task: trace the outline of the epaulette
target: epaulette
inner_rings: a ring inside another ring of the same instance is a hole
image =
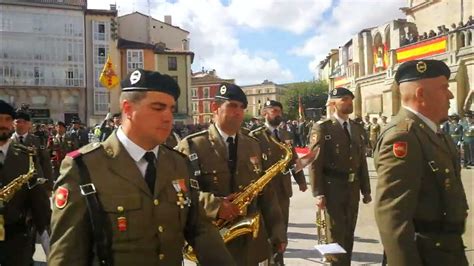
[[[181,152],[176,150],[173,148],[163,144],[159,146],[162,147],[163,147],[171,151],[176,153],[181,156],[186,158],[189,157],[185,154]]]
[[[315,122],[320,125],[325,124],[329,122],[333,122],[332,121],[331,119],[327,119],[323,120],[319,120],[318,122]]]
[[[207,130],[202,130],[204,131],[197,132],[189,135],[182,139],[189,139],[199,136],[206,134],[209,131]]]
[[[79,149],[72,151],[65,155],[73,159],[74,159],[78,157],[89,153],[95,150],[96,150],[102,146],[101,143],[97,142],[96,142],[84,146]]]

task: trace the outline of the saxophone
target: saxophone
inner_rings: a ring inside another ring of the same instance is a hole
[[[5,207],[5,203],[11,200],[18,191],[22,189],[23,185],[28,183],[34,176],[36,172],[34,161],[34,157],[36,153],[35,149],[31,147],[27,147],[19,144],[14,144],[15,152],[23,152],[28,154],[29,158],[29,168],[28,172],[19,176],[2,188],[0,190],[0,242],[5,240],[4,216],[3,215]]]
[[[240,213],[245,213],[247,207],[271,181],[273,177],[280,173],[285,173],[284,171],[287,165],[291,160],[293,155],[291,148],[269,136],[270,141],[274,143],[286,153],[281,159],[271,166],[265,171],[265,174],[255,181],[250,183],[236,195],[232,202],[239,209]],[[258,236],[260,221],[260,215],[257,213],[247,217],[239,217],[231,221],[227,221],[223,219],[219,219],[213,222],[218,229],[220,234],[223,239],[224,243],[226,243],[240,236],[251,233],[254,239]],[[192,261],[197,262],[197,258],[191,246],[187,244],[183,251],[185,258]]]

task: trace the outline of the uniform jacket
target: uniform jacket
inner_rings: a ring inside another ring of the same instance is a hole
[[[55,165],[59,166],[66,155],[68,153],[79,148],[79,144],[77,140],[73,138],[71,138],[68,134],[64,134],[62,141],[60,137],[57,133],[57,135],[53,136],[52,135],[48,141],[48,148],[51,152],[52,155],[51,160],[53,161],[54,167]]]
[[[467,204],[466,197],[460,177],[460,167],[455,146],[447,135],[437,136],[423,121],[410,111],[402,108],[399,114],[387,127],[379,139],[375,151],[375,165],[378,175],[375,202],[375,216],[387,257],[389,265],[422,265],[421,258],[428,255],[417,252],[417,246],[415,240],[415,228],[414,221],[429,222],[440,221],[443,216],[441,206],[445,206],[446,215],[444,216],[449,223],[464,224],[467,214]],[[449,242],[440,241],[441,248],[463,249],[462,242]],[[426,151],[428,145],[430,146],[431,156],[435,162],[431,167],[428,163]],[[433,166],[446,180],[440,181],[432,171]]]
[[[180,141],[178,146],[178,150],[186,154],[190,154],[191,150],[198,154],[201,174],[198,178],[201,192],[200,199],[206,211],[207,216],[213,220],[217,218],[217,214],[223,197],[242,190],[251,182],[259,178],[263,173],[261,161],[262,154],[257,141],[253,138],[241,133],[237,133],[237,164],[235,176],[232,180],[228,165],[228,153],[227,148],[215,125],[211,124],[208,130],[191,135]],[[252,203],[247,211],[248,214],[258,212],[262,214],[266,229],[270,237],[275,243],[284,242],[285,238],[283,221],[274,190],[271,187],[267,186],[258,198]],[[265,240],[262,244],[256,248],[260,250],[266,245]],[[259,254],[266,258],[265,250]]]
[[[381,129],[381,128],[380,124],[376,123],[371,123],[369,129],[370,129],[369,133],[369,137],[370,141],[374,142],[378,140],[377,139],[380,133]]]
[[[13,265],[17,266],[30,265],[33,252],[33,237],[29,233],[31,224],[33,224],[40,233],[49,227],[51,214],[50,203],[47,193],[43,186],[37,185],[29,189],[27,185],[23,185],[21,189],[15,193],[12,199],[6,203],[4,217],[6,235],[5,242],[0,244],[0,264],[2,264],[2,257],[7,255],[5,266]],[[29,169],[29,158],[27,154],[14,149],[15,143],[10,143],[4,162],[3,166],[0,170],[0,188],[3,188],[9,184],[16,178],[23,174],[27,173]],[[36,164],[37,169],[40,167]]]
[[[182,250],[185,240],[193,245],[200,261],[204,265],[233,265],[231,256],[227,251],[217,230],[207,219],[202,208],[198,205],[197,194],[190,185],[188,164],[185,156],[164,146],[160,146],[156,163],[157,173],[153,196],[135,162],[122,145],[114,132],[105,142],[87,145],[79,150],[90,173],[91,180],[95,187],[100,201],[106,214],[108,229],[112,236],[112,250],[114,265],[182,265]],[[67,156],[61,165],[61,175],[56,184],[56,197],[59,190],[68,189],[68,202],[63,208],[59,208],[55,199],[53,205],[51,244],[51,250],[48,261],[48,265],[91,265],[93,248],[91,244],[91,230],[84,197],[80,195],[78,169],[72,157]],[[180,204],[178,192],[182,192],[186,200],[191,200],[190,204]],[[125,228],[119,229],[118,217],[125,217]],[[97,258],[93,258],[94,266],[98,263]]]
[[[314,124],[311,134],[311,139],[310,148],[314,150],[318,145],[320,149],[319,155],[311,165],[309,170],[313,196],[325,195],[325,187],[330,184],[330,178],[346,179],[350,173],[355,174],[355,182],[358,182],[362,194],[370,194],[371,191],[370,186],[367,163],[365,153],[365,134],[364,127],[350,119],[351,141],[348,140],[343,128],[334,116],[333,118]]]
[[[263,154],[262,159],[263,169],[267,169],[273,165],[285,156],[284,151],[269,139],[274,134],[265,126],[251,132],[250,135],[258,139]],[[284,174],[280,173],[272,179],[272,184],[278,197],[283,197],[290,198],[292,195],[291,173]],[[291,139],[287,131],[279,129],[278,132],[278,136],[283,143],[291,145]],[[294,174],[294,179],[299,185],[306,184],[306,182],[303,171],[299,171],[301,172]],[[292,148],[292,159],[285,170],[286,171],[294,166],[295,162],[298,157],[294,148]]]
[[[28,146],[32,146],[36,148],[38,162],[41,168],[42,172],[42,177],[48,180],[46,186],[49,191],[51,191],[53,184],[53,177],[52,166],[49,152],[45,145],[42,145],[40,139],[36,136],[32,134],[28,133],[26,137],[23,141],[23,145]],[[13,143],[21,143],[18,135],[13,134],[12,139]]]

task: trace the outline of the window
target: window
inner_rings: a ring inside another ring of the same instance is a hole
[[[209,98],[210,97],[209,94],[209,87],[204,87],[203,90],[203,98]]]
[[[108,27],[108,23],[107,22],[99,21],[93,21],[93,26],[94,40],[97,41],[107,41],[107,37],[106,30],[107,32],[106,22]]]
[[[74,72],[72,70],[68,70],[66,73],[66,85],[69,86],[73,86],[74,84]]]
[[[197,88],[192,88],[191,91],[191,95],[194,99],[195,98],[197,97]]]
[[[131,49],[127,50],[127,72],[131,72],[136,69],[139,68],[144,68],[143,55],[143,50],[140,50]]]
[[[192,112],[194,113],[198,113],[198,102],[193,102],[192,105]]]
[[[101,64],[105,64],[106,50],[103,46],[102,48],[98,48],[98,63]]]
[[[210,102],[208,101],[204,102],[203,101],[204,111],[202,112],[206,113],[210,113]]]
[[[176,71],[177,69],[177,58],[175,57],[168,57],[168,70],[171,71]]]
[[[94,113],[97,114],[104,114],[108,112],[109,102],[109,97],[108,92],[104,91],[95,91],[94,94]]]

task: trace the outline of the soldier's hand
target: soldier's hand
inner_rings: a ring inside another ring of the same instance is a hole
[[[230,221],[234,219],[239,215],[240,215],[240,212],[237,206],[230,201],[232,200],[228,198],[230,197],[226,197],[222,201],[218,211],[218,218]]]
[[[371,195],[369,194],[364,194],[363,197],[363,203],[366,204],[370,203],[372,200]]]
[[[316,197],[316,205],[318,208],[323,209],[326,207],[326,200],[324,195],[321,195]]]
[[[276,249],[278,253],[284,253],[286,249],[287,245],[287,243],[286,242],[282,242],[276,245]]]
[[[304,183],[300,184],[299,185],[299,189],[301,192],[305,192],[307,189],[307,185],[305,181]]]

